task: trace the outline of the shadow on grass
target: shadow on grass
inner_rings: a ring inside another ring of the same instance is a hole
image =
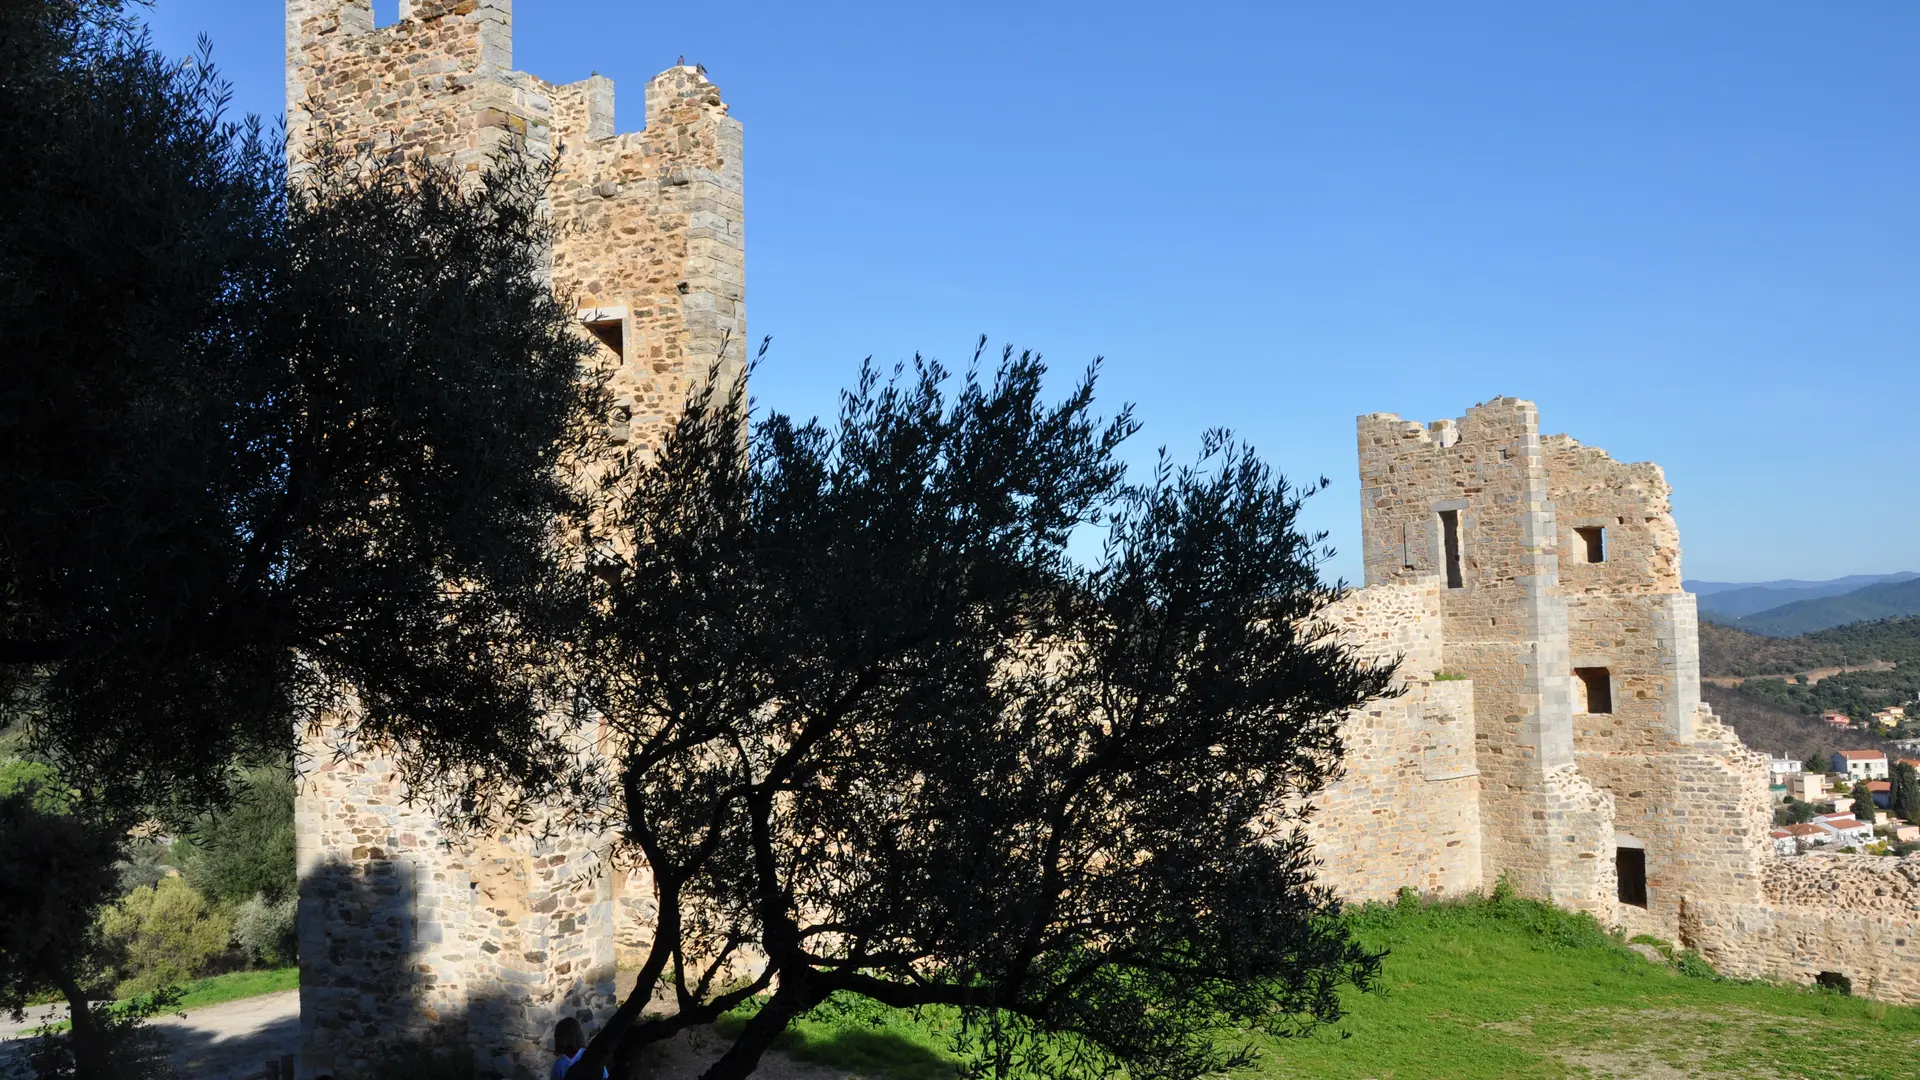
[[[773,1049],[794,1061],[826,1067],[866,1077],[883,1077],[889,1080],[951,1080],[965,1073],[958,1058],[945,1049],[947,1035],[936,1019],[924,1016],[918,1019],[876,1006],[857,1003],[822,1009],[799,1020],[775,1042]],[[753,1011],[749,1008],[723,1018],[712,1027],[715,1034],[729,1041],[737,1035]]]

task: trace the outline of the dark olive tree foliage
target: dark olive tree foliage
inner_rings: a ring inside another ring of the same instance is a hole
[[[19,723],[89,801],[130,808],[219,805],[232,760],[285,758],[295,718],[338,703],[349,684],[370,730],[410,743],[434,733],[460,766],[538,781],[547,766],[531,720],[543,710],[526,639],[558,580],[552,540],[581,506],[565,468],[588,439],[599,388],[567,307],[545,285],[539,171],[507,160],[476,184],[427,168],[323,157],[290,188],[281,149],[252,126],[224,121],[225,91],[206,62],[175,64],[119,23],[113,5],[26,0],[5,6],[0,143],[0,342],[0,727]]]
[[[767,993],[708,1079],[743,1077],[792,1019],[843,993],[897,1007],[956,1006],[982,1068],[1187,1079],[1219,1071],[1236,1057],[1214,1038],[1224,1027],[1289,1032],[1338,1015],[1337,986],[1370,982],[1378,962],[1347,935],[1299,828],[1306,803],[1339,768],[1339,718],[1388,688],[1386,675],[1325,640],[1315,618],[1333,595],[1316,581],[1317,543],[1296,526],[1302,495],[1226,435],[1210,435],[1199,463],[1129,486],[1115,452],[1135,423],[1095,419],[1093,370],[1058,404],[1044,402],[1039,359],[1007,353],[993,374],[955,381],[925,361],[886,381],[867,368],[832,426],[773,415],[756,425],[742,454],[742,391],[697,400],[653,466],[610,488],[606,544],[594,568],[600,617],[577,657],[581,711],[610,747],[614,775],[599,795],[658,884],[659,929],[636,990],[589,1047],[586,1071]],[[1075,534],[1106,537],[1091,568],[1068,554]],[[642,1020],[651,986],[666,978],[674,1008]]]
[[[70,795],[34,781],[0,795],[0,1010],[18,1015],[31,993],[46,987],[57,988],[69,1004],[74,1027],[71,1050],[79,1076],[104,1078],[111,1075],[105,1043],[90,1003],[98,942],[94,919],[99,908],[117,894],[120,829],[69,806]]]
[[[1890,810],[1911,822],[1920,816],[1920,771],[1903,760],[1892,765],[1890,772]]]

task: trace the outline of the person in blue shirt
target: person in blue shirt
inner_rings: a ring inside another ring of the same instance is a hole
[[[583,1055],[588,1041],[580,1021],[570,1015],[562,1018],[556,1025],[554,1036],[554,1051],[557,1056],[550,1073],[551,1080],[563,1080],[571,1066]],[[604,1067],[602,1071],[603,1080],[609,1076]]]

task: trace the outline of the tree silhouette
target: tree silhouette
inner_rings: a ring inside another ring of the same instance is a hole
[[[1332,594],[1316,580],[1316,538],[1296,527],[1302,495],[1223,433],[1211,433],[1194,468],[1160,465],[1144,483],[1127,484],[1115,450],[1136,429],[1128,411],[1104,424],[1093,417],[1094,370],[1055,406],[1042,402],[1042,363],[1008,351],[993,374],[954,380],[923,360],[887,379],[865,367],[832,426],[771,415],[745,433],[743,389],[722,387],[696,400],[652,465],[609,483],[594,580],[597,620],[567,661],[583,680],[577,706],[612,764],[576,807],[606,813],[651,867],[660,916],[636,989],[574,1067],[595,1075],[603,1062],[766,995],[707,1079],[744,1077],[792,1019],[843,993],[903,1009],[946,1005],[966,1016],[964,1040],[986,1067],[1082,1076],[1120,1066],[1136,1077],[1198,1078],[1240,1060],[1213,1038],[1225,1026],[1289,1032],[1338,1016],[1337,986],[1370,983],[1379,961],[1347,936],[1299,827],[1308,801],[1339,768],[1339,719],[1387,688],[1388,673],[1357,662],[1314,623]],[[674,1005],[666,1016],[639,1017],[663,977]],[[1088,567],[1069,553],[1075,540],[1098,551]]]

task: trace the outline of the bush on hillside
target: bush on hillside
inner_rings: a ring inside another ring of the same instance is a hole
[[[296,924],[297,898],[290,895],[278,900],[271,900],[261,893],[237,907],[234,915],[233,936],[254,964],[265,967],[283,966],[292,962],[296,954]]]
[[[294,785],[288,770],[280,766],[245,770],[236,788],[232,805],[222,812],[201,817],[174,847],[172,856],[190,884],[209,898],[239,905],[262,893],[272,902],[296,893],[294,837]]]
[[[41,813],[56,814],[67,813],[70,802],[70,789],[60,781],[52,767],[42,762],[19,758],[10,758],[0,762],[0,798],[23,792],[31,798],[33,808]]]
[[[123,894],[143,886],[152,887],[170,875],[169,853],[170,845],[160,840],[149,837],[131,841],[124,847],[124,857],[115,865],[120,875],[120,889]]]
[[[101,915],[100,928],[103,936],[117,948],[124,977],[118,988],[118,997],[150,993],[189,980],[209,967],[228,947],[233,928],[231,917],[211,905],[183,879],[170,876],[151,887],[139,887]]]

